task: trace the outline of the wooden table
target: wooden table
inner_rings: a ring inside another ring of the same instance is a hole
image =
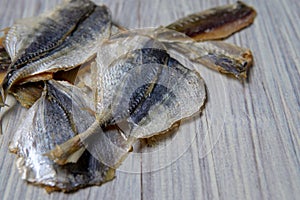
[[[99,187],[90,187],[71,194],[56,193],[48,194],[41,188],[28,184],[21,179],[15,166],[15,155],[8,152],[8,145],[12,135],[7,134],[0,136],[0,199],[154,199],[299,199],[300,193],[300,70],[300,60],[299,56],[300,48],[300,11],[300,4],[298,0],[282,0],[266,1],[250,0],[246,2],[256,8],[258,15],[253,25],[229,38],[227,41],[251,49],[254,55],[255,63],[250,72],[249,80],[243,83],[200,66],[196,66],[207,84],[208,92],[208,101],[202,114],[194,117],[183,124],[176,134],[157,140],[153,147],[143,147],[144,153],[135,153],[127,159],[118,171],[114,180]],[[225,0],[200,1],[172,0],[116,0],[112,1],[104,0],[103,2],[110,7],[114,20],[124,26],[130,28],[155,27],[168,24],[182,16],[218,5],[227,4]],[[0,29],[11,25],[17,19],[37,15],[54,7],[60,0],[45,1],[41,0],[1,0],[0,9]]]

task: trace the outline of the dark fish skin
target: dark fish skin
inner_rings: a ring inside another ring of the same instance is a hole
[[[58,47],[72,34],[73,34],[79,24],[91,15],[95,9],[96,5],[90,1],[82,0],[84,1],[76,1],[70,2],[69,7],[64,7],[56,11],[55,18],[47,18],[39,24],[35,31],[40,33],[37,35],[33,41],[16,60],[11,67],[11,69],[18,69],[27,63],[44,57],[46,53]]]
[[[112,63],[110,65],[103,75],[103,84],[104,96],[100,98],[103,99],[103,104],[107,107],[112,109],[112,114],[111,119],[108,120],[107,124],[112,124],[116,123],[121,120],[124,120],[124,118],[129,117],[129,112],[134,110],[136,105],[137,107],[140,102],[137,99],[133,100],[131,105],[125,105],[126,107],[119,106],[119,103],[116,103],[116,105],[112,105],[115,97],[125,94],[124,98],[129,98],[128,94],[120,89],[127,84],[122,82],[124,75],[132,73],[139,65],[148,64],[157,64],[166,65],[170,56],[165,50],[149,48],[144,48],[131,51],[117,59]],[[151,92],[152,87],[155,82],[155,78],[159,75],[159,71],[153,70],[153,77],[144,77],[145,80],[149,81],[150,84],[148,92]],[[136,74],[136,76],[141,76],[141,74]],[[113,93],[108,91],[114,91]],[[129,84],[134,84],[132,83],[126,83]],[[147,95],[146,93],[143,95]]]
[[[208,40],[219,39],[225,38],[238,31],[250,25],[253,21],[256,15],[256,11],[251,7],[248,6],[244,3],[239,1],[234,4],[212,8],[199,13],[193,14],[178,20],[171,24],[166,27],[167,28],[183,33],[192,38],[198,41]]]
[[[173,60],[167,52],[166,50],[151,48],[145,48],[141,49],[137,49],[129,52],[119,58],[109,66],[107,71],[104,75],[103,83],[105,92],[103,102],[108,107],[112,108],[112,120],[105,123],[109,124],[113,124],[123,120],[128,117],[130,117],[138,124],[143,118],[147,116],[149,109],[157,103],[163,103],[163,96],[170,92],[166,87],[156,83],[160,78],[162,69],[158,68],[144,69],[149,71],[148,77],[147,75],[135,71],[139,66],[155,64],[164,66],[168,66],[171,59]],[[141,76],[146,80],[144,85],[136,85],[136,90],[131,93],[122,89],[126,88],[126,85],[133,85],[137,83],[127,81],[129,82],[121,83],[128,72],[128,74],[137,73],[135,76]],[[114,99],[120,98],[119,102],[115,102]],[[122,102],[129,102],[128,106]],[[116,91],[113,93],[106,91]],[[171,68],[174,65],[170,65]]]
[[[171,72],[173,69],[177,73],[179,82],[184,77],[191,72],[175,59],[171,57],[169,53],[165,50],[153,48],[145,48],[141,49],[137,49],[127,53],[124,57],[119,58],[116,63],[111,63],[110,68],[120,68],[120,72],[115,73],[114,69],[107,73],[108,80],[104,79],[104,82],[111,83],[113,82],[109,80],[122,80],[122,77],[118,78],[113,76],[116,75],[130,73],[137,73],[135,72],[129,72],[142,65],[149,65],[151,68],[151,64],[160,65],[165,67],[154,69],[143,69],[149,71],[149,73],[141,74],[138,73],[134,76],[141,76],[148,81],[141,85],[136,85],[136,89],[130,93],[126,90],[117,92],[113,98],[117,100],[119,96],[123,96],[117,103],[112,100],[112,102],[117,106],[111,105],[112,109],[112,122],[115,123],[129,116],[135,125],[141,125],[146,119],[151,109],[157,105],[164,105],[172,110],[172,102],[176,102],[176,97],[172,91],[173,85],[170,85],[166,82],[157,83],[165,78],[166,74],[161,73],[169,68]],[[136,82],[128,82],[126,83],[117,83],[123,85],[122,89],[126,88],[126,85],[135,85]],[[112,98],[109,93],[106,99]],[[127,108],[123,102],[128,102]],[[108,100],[104,100],[105,103]]]
[[[160,74],[160,70],[154,72],[158,74],[151,78],[150,78],[149,82],[136,88],[136,89],[131,95],[133,96],[124,95],[130,99],[130,100],[127,108],[115,108],[112,121],[111,123],[115,123],[120,120],[124,120],[124,116],[129,114],[131,119],[137,124],[143,120],[143,118],[147,117],[149,111],[152,106],[163,101],[163,96],[170,92],[165,86],[154,83]],[[127,70],[130,70],[140,65],[149,64],[159,64],[167,66],[169,61],[171,58],[167,51],[161,49],[149,48],[144,48],[142,49],[138,49],[128,53],[124,58],[120,58],[117,63],[112,63],[112,67],[115,65],[123,65],[125,70],[127,65]],[[126,91],[119,91],[123,93],[126,93]],[[126,70],[122,72],[125,74]],[[147,77],[144,78],[147,79]],[[126,111],[126,113],[123,112]]]
[[[151,108],[152,107],[164,101],[164,96],[168,94],[172,100],[176,98],[174,94],[171,93],[173,92],[168,91],[168,88],[162,85],[158,84],[145,84],[136,90],[132,95],[131,99],[129,103],[129,111],[130,117],[135,124],[139,124],[144,118],[146,118]],[[168,104],[168,100],[163,103]]]
[[[9,68],[8,72],[2,83],[2,101],[4,102],[7,94],[12,86],[17,83],[28,77],[42,73],[51,73],[63,70],[66,71],[74,68],[92,58],[96,52],[96,47],[103,38],[109,37],[109,35],[111,24],[111,17],[110,12],[106,6],[97,6],[89,1],[72,1],[60,10],[54,11],[53,14],[48,17],[44,17],[41,22],[37,23],[37,29],[30,29],[25,31],[32,32],[38,37],[34,38],[29,33],[28,40],[34,40],[31,44],[20,49],[22,53],[21,56],[16,55],[16,58],[10,55],[13,61]],[[6,37],[6,49],[12,49],[14,40],[10,39],[10,38],[14,37],[13,26],[8,33]],[[85,5],[77,11],[71,9],[74,2],[76,6]],[[75,19],[69,20],[67,16],[68,13],[70,17]],[[18,50],[9,50],[8,52],[15,52]],[[59,31],[56,36],[55,31]],[[65,22],[60,20],[65,20]]]

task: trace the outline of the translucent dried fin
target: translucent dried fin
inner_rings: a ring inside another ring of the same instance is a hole
[[[98,122],[94,122],[86,131],[67,140],[63,143],[58,145],[50,151],[50,150],[44,154],[46,156],[52,160],[56,163],[60,165],[62,165],[66,164],[70,161],[69,157],[71,157],[83,148],[85,148],[85,144],[84,141],[85,139],[93,134],[95,134],[100,131],[101,127],[100,127]],[[76,162],[76,160],[72,158],[72,162]],[[81,158],[77,155],[77,159]]]
[[[110,115],[102,113],[92,125],[85,131],[79,134],[65,142],[57,146],[43,155],[45,155],[56,163],[60,165],[65,165],[71,162],[76,162],[80,157],[79,151],[83,148],[87,149],[94,157],[102,163],[113,168],[117,168],[126,157],[132,147],[132,144],[135,142],[134,138],[128,138],[124,137],[123,133],[117,128],[105,127],[106,116]]]
[[[95,106],[96,104],[96,89],[97,85],[95,82],[97,76],[98,78],[98,72],[95,60],[92,61],[92,62],[87,65],[80,67],[74,83],[74,85],[82,89],[89,97],[90,101],[94,103]]]
[[[238,31],[252,24],[256,15],[256,11],[251,7],[248,6],[244,3],[239,1],[234,4],[217,7],[203,11],[199,13],[193,14],[178,20],[175,22],[167,26],[166,28],[174,30],[183,33],[192,38],[198,41],[208,40],[219,39],[225,38]]]

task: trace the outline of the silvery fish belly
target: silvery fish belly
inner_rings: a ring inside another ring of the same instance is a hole
[[[80,149],[77,154],[79,158],[76,163],[72,163],[71,157],[68,165],[61,166],[56,164],[45,155],[49,150],[73,137],[87,129],[94,121],[94,117],[89,111],[91,105],[85,98],[82,91],[66,82],[49,81],[47,82],[42,96],[30,109],[26,111],[26,115],[20,124],[15,134],[12,142],[10,146],[10,150],[18,155],[17,166],[21,174],[23,179],[33,183],[38,184],[44,187],[49,191],[55,190],[72,191],[90,185],[98,185],[114,178],[114,170],[97,159],[84,148]],[[114,140],[119,134],[117,130],[110,130],[106,132],[108,139],[112,134]]]
[[[8,53],[12,61],[5,78],[2,83],[2,96],[4,101],[7,94],[12,86],[17,83],[31,81],[31,77],[48,74],[62,70],[69,70],[85,62],[90,59],[95,55],[98,45],[104,38],[108,38],[110,34],[111,20],[110,10],[105,6],[96,6],[93,2],[86,0],[76,0],[74,1],[66,1],[51,12],[38,17],[22,20],[13,25],[9,30],[4,41],[4,46]],[[51,76],[47,78],[43,77],[39,79],[51,79]]]

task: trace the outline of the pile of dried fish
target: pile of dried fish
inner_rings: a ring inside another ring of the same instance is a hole
[[[247,71],[252,63],[252,56],[249,50],[219,41],[205,42],[203,40],[224,38],[252,23],[256,14],[254,10],[241,2],[231,5],[215,8],[183,18],[168,26],[154,29],[129,30],[121,29],[112,22],[109,9],[105,5],[99,6],[88,0],[67,0],[53,11],[34,18],[21,20],[5,30],[5,36],[0,40],[1,90],[1,103],[4,107],[7,94],[12,94],[19,102],[14,109],[22,109],[20,105],[27,108],[26,116],[22,118],[10,146],[10,150],[17,154],[17,166],[23,178],[29,182],[43,186],[49,191],[57,190],[67,192],[91,185],[99,185],[114,178],[114,171],[126,157],[136,140],[167,132],[177,122],[200,111],[205,101],[206,95],[205,83],[198,72],[183,65],[175,55],[179,54],[191,63],[199,63],[218,71],[232,75],[240,79],[246,78]],[[126,124],[127,129],[121,129],[120,124]]]

